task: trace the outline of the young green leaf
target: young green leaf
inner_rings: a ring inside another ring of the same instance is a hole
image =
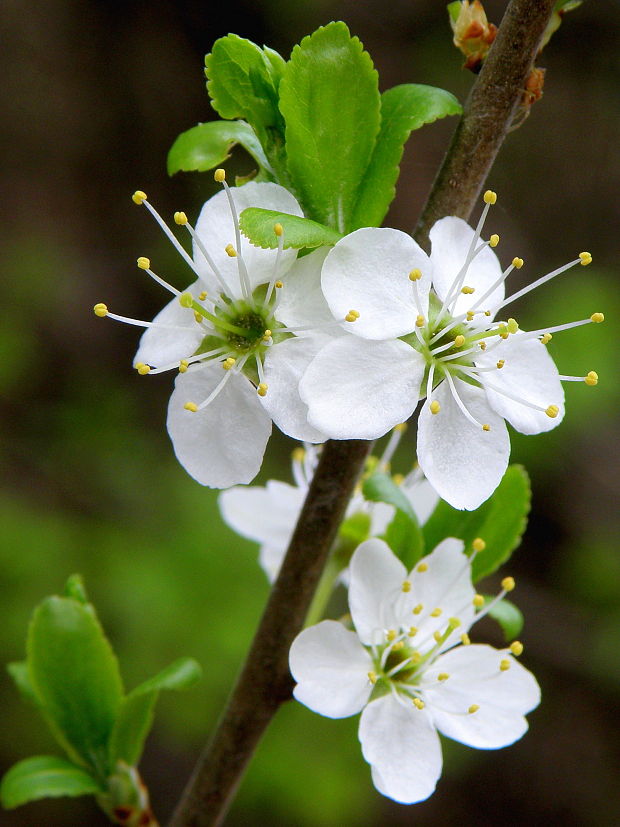
[[[27,647],[30,680],[54,735],[73,761],[90,768],[100,776],[105,775],[108,769],[106,760],[107,744],[122,697],[122,685],[116,658],[101,628],[92,605],[80,603],[72,599],[54,596],[46,599],[36,609],[30,626]]]
[[[432,549],[443,539],[449,536],[462,539],[469,553],[473,539],[480,537],[487,543],[485,549],[477,554],[472,565],[472,575],[474,583],[493,572],[509,559],[512,552],[518,545],[527,523],[527,517],[530,508],[531,492],[528,474],[522,466],[512,465],[508,469],[496,491],[481,507],[474,511],[458,511],[442,500],[422,529],[427,549]]]
[[[75,600],[84,604],[88,603],[88,598],[82,577],[78,574],[73,574],[68,579],[65,585],[64,592],[64,596]]]
[[[256,135],[247,122],[240,121],[214,121],[200,124],[180,134],[173,144],[168,154],[167,163],[168,174],[172,175],[180,171],[207,171],[219,166],[230,157],[230,152],[235,145],[239,144],[251,155],[261,168],[272,171]]]
[[[342,237],[338,232],[317,222],[302,217],[265,209],[250,207],[242,211],[239,221],[240,229],[254,245],[264,248],[278,248],[278,237],[274,230],[275,223],[280,223],[283,229],[283,248],[312,248],[334,244]]]
[[[98,783],[90,774],[63,758],[54,756],[35,756],[16,763],[4,776],[0,785],[0,800],[4,808],[12,809],[28,802],[48,797],[77,796],[100,793],[102,789]]]
[[[412,569],[424,554],[424,538],[420,527],[417,521],[412,521],[409,516],[397,509],[393,519],[387,527],[384,538],[394,553],[403,563],[408,570]]]
[[[523,615],[517,606],[504,598],[496,604],[488,613],[501,627],[506,641],[514,640],[520,633],[523,627],[524,621]],[[495,597],[485,596],[485,602],[489,604]]]
[[[26,661],[14,662],[7,664],[7,670],[12,678],[24,700],[37,706],[39,705],[39,700],[33,687],[30,679],[28,665]]]
[[[190,658],[183,658],[176,661],[165,669],[133,690],[123,699],[109,742],[109,766],[115,766],[120,759],[130,766],[136,765],[140,759],[146,738],[152,726],[154,709],[160,691],[164,689],[173,690],[182,690],[192,686],[201,678],[201,669],[197,662]]]
[[[340,21],[320,28],[294,48],[280,85],[280,108],[286,123],[286,147],[289,171],[294,188],[308,216],[343,233],[351,229],[356,196],[370,160],[379,128],[380,104],[377,73],[368,54],[358,39],[350,36],[348,28]]]
[[[351,229],[369,226],[380,226],[395,195],[395,186],[399,173],[399,166],[404,150],[404,146],[412,131],[443,117],[460,113],[462,109],[458,101],[451,93],[435,87],[416,84],[405,84],[391,88],[381,95],[381,124],[375,147],[368,168],[361,184],[353,216]]]
[[[362,486],[362,493],[367,500],[374,502],[383,502],[392,505],[398,510],[402,512],[413,522],[417,524],[417,518],[415,513],[411,504],[401,489],[388,474],[377,470],[364,480]]]

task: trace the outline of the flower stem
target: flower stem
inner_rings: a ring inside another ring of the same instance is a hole
[[[358,476],[372,443],[353,440],[326,443],[285,559],[239,677],[213,738],[203,753],[170,822],[170,827],[210,827],[221,824],[259,739],[281,703],[289,698],[293,684],[288,669],[288,651],[293,640],[302,628],[339,525]],[[438,218],[453,214],[468,220],[482,186],[510,126],[539,43],[554,6],[554,0],[511,0],[492,48],[472,90],[463,115],[414,234],[419,244],[427,243],[429,226]]]

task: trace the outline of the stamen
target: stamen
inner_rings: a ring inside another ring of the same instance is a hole
[[[578,258],[562,266],[540,278],[511,296],[507,298],[496,307],[496,312],[514,301],[530,292],[548,281],[578,264],[583,263],[581,259]]]
[[[450,373],[446,371],[445,377],[448,383],[452,395],[457,405],[461,411],[470,422],[480,429],[484,426],[476,420],[467,409],[459,396]]]
[[[401,423],[395,426],[391,433],[390,438],[381,458],[379,466],[384,471],[388,469],[394,454],[397,449],[399,444],[406,429],[406,423]]]
[[[284,236],[284,231],[282,226],[279,222],[274,225],[274,232],[278,240],[278,245],[273,274],[268,287],[265,300],[267,304],[270,302],[271,297],[279,271],[280,262],[283,250]]]
[[[146,257],[139,257],[137,260],[137,266],[144,271],[155,281],[170,292],[177,296],[180,295],[180,291],[175,288],[155,273],[150,268],[150,260]]]
[[[226,283],[222,275],[207,250],[202,241],[190,223],[186,221],[183,225],[187,229],[198,248],[206,260],[214,275],[220,289],[224,295],[228,295],[230,288]]]
[[[222,175],[223,170],[216,170],[216,174],[220,173],[219,177],[226,193],[234,226],[239,276],[240,284],[247,300],[252,294],[251,285],[247,269],[241,253],[241,237],[237,213],[232,193],[225,179]]]

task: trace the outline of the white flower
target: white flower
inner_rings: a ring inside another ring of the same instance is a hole
[[[307,423],[307,408],[297,392],[300,375],[323,343],[341,332],[327,308],[320,289],[320,270],[326,251],[318,250],[296,261],[297,251],[284,248],[283,228],[278,223],[273,227],[279,243],[277,251],[254,247],[239,234],[238,213],[251,205],[302,216],[302,211],[292,194],[274,183],[249,183],[232,191],[225,182],[222,169],[215,175],[225,188],[205,203],[194,230],[183,212],[175,213],[175,222],[189,231],[193,241],[193,257],[188,254],[142,192],[134,193],[134,202],[146,206],[198,278],[182,293],[153,272],[148,258],[138,258],[138,266],[175,296],[150,323],[111,314],[103,303],[95,306],[95,314],[146,327],[134,363],[139,373],[152,375],[171,369],[180,370],[169,405],[167,424],[176,455],[183,466],[200,484],[221,488],[251,481],[259,470],[273,420],[283,432],[299,440],[322,442],[326,437]]]
[[[341,239],[327,256],[322,269],[322,289],[335,318],[355,311],[357,319],[346,324],[348,334],[329,342],[311,362],[300,383],[300,396],[308,405],[308,422],[333,439],[374,439],[413,414],[420,398],[426,397],[418,426],[418,461],[429,481],[444,499],[457,508],[475,509],[496,489],[508,464],[510,445],[504,418],[521,433],[534,434],[554,428],[564,416],[564,397],[561,379],[597,384],[594,371],[583,377],[560,376],[544,345],[554,332],[604,318],[599,312],[582,321],[530,332],[522,331],[514,319],[495,323],[494,316],[509,303],[576,264],[588,264],[592,258],[587,252],[505,299],[504,279],[524,262],[516,257],[504,272],[492,248],[499,240],[496,235],[482,242],[480,235],[489,206],[497,197],[490,191],[485,194],[485,208],[475,231],[457,217],[442,218],[430,231],[432,250],[430,257],[406,233],[386,228],[362,228]]]
[[[220,494],[218,502],[223,519],[237,533],[260,544],[259,561],[270,582],[275,580],[285,555],[318,461],[319,455],[316,447],[309,445],[294,450],[292,457],[292,473],[295,485],[271,479],[263,486],[236,486]],[[415,469],[403,478],[400,486],[415,512],[420,525],[426,521],[436,506],[439,498],[419,469]],[[366,501],[361,493],[355,493],[351,499],[346,514],[347,518],[358,513],[366,513],[370,518],[369,536],[382,535],[394,515],[394,507],[384,503]],[[393,438],[400,435],[400,430],[395,430],[389,449],[393,452],[395,447]],[[382,466],[387,464],[384,456],[381,461]]]
[[[475,607],[482,602],[471,586],[471,561],[462,554],[463,543],[449,537],[409,573],[382,540],[368,540],[358,548],[351,560],[349,602],[355,632],[336,621],[326,620],[301,632],[290,649],[290,671],[297,682],[294,697],[317,713],[334,718],[347,717],[362,711],[359,732],[363,756],[371,766],[373,783],[381,793],[404,804],[425,800],[434,790],[443,766],[438,732],[475,748],[492,749],[507,746],[521,737],[527,729],[525,714],[538,706],[541,692],[533,675],[513,659],[524,647],[517,641],[504,650],[469,642],[467,631],[484,610],[476,615]],[[515,585],[508,577],[498,599]]]

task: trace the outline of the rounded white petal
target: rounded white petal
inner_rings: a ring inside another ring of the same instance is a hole
[[[458,407],[445,380],[434,390],[431,399],[439,401],[441,408],[437,415],[431,414],[429,398],[423,406],[419,419],[417,448],[419,463],[429,481],[441,497],[457,509],[474,510],[490,496],[499,484],[508,465],[510,442],[504,421],[489,406],[484,391],[457,379],[453,379],[457,392],[470,413],[482,424],[490,425],[490,431],[484,431],[470,422]]]
[[[185,410],[184,405],[189,401],[199,404],[207,398],[225,375],[220,363],[210,363],[204,366],[190,368],[185,374],[179,374],[169,403],[167,425],[176,456],[187,472],[201,484],[215,488],[224,488],[241,483],[249,483],[260,469],[265,448],[271,432],[271,420],[263,408],[251,383],[241,374],[232,375],[217,397],[203,410],[196,412]]]
[[[428,480],[419,473],[406,477],[401,486],[401,489],[409,501],[414,510],[420,525],[424,524],[434,511],[440,499],[439,495],[431,485]]]
[[[491,407],[502,416],[518,431],[525,434],[536,434],[554,429],[564,418],[564,392],[557,368],[545,345],[537,339],[527,339],[518,333],[510,335],[487,355],[483,353],[476,357],[476,364],[480,366],[491,366],[501,359],[505,362],[501,369],[479,374]],[[545,409],[552,404],[559,408],[557,417],[551,418],[543,411],[537,410],[507,397],[494,389],[494,387]]]
[[[274,345],[268,351],[264,365],[265,381],[268,386],[267,394],[260,399],[264,407],[280,430],[294,439],[312,443],[322,443],[328,438],[318,429],[308,423],[308,407],[301,397],[299,391],[299,382],[308,365],[316,355],[322,344],[332,339],[325,336],[305,336],[291,338]]]
[[[204,328],[195,321],[193,309],[181,306],[176,296],[155,316],[152,323],[166,327],[149,327],[142,335],[137,352],[134,358],[134,364],[142,362],[153,367],[159,367],[190,357],[195,353],[206,334]],[[185,290],[196,298],[205,287],[200,281],[196,281]],[[168,326],[179,329],[167,329]]]
[[[474,644],[455,648],[439,657],[425,673],[423,682],[424,700],[438,730],[448,737],[476,748],[493,749],[509,745],[520,738],[528,727],[524,715],[536,707],[540,701],[540,689],[534,676],[510,655],[486,645]],[[450,675],[447,680],[437,682],[437,675],[442,672]],[[502,672],[500,665],[501,660],[507,660],[511,666]],[[475,704],[480,707],[476,712],[468,713],[469,708]]]
[[[430,258],[433,266],[433,285],[438,296],[444,300],[463,267],[474,235],[474,230],[463,220],[452,215],[438,220],[431,229],[429,235],[432,246]],[[459,291],[453,315],[465,313],[491,286],[502,275],[502,268],[496,255],[491,248],[485,247],[475,258],[469,267],[461,286],[474,287],[475,292],[471,294],[463,294]],[[503,281],[485,300],[483,309],[499,304],[504,298],[505,290]]]
[[[330,248],[324,247],[296,260],[283,278],[283,287],[278,289],[279,301],[276,314],[278,320],[288,327],[294,328],[301,326],[315,325],[324,332],[333,331],[336,335],[342,332],[337,326],[325,329],[324,326],[334,321],[333,317],[325,299],[321,287],[321,267]]]
[[[352,558],[349,568],[350,579],[349,592],[349,604],[353,622],[360,639],[366,644],[376,644],[384,642],[384,631],[394,628],[399,623],[394,608],[397,600],[402,593],[402,584],[407,578],[407,571],[385,542],[378,539],[370,539],[359,545]]]
[[[315,712],[331,718],[341,718],[356,714],[364,707],[373,688],[367,674],[372,670],[372,660],[355,634],[336,621],[326,620],[301,632],[292,643],[289,656],[290,671],[297,683],[293,693],[296,699]]]
[[[237,247],[234,225],[226,193],[223,189],[204,204],[195,226],[196,232],[213,260],[229,290],[228,295],[241,297],[238,268],[240,260],[228,256],[226,250],[227,244]],[[251,182],[239,187],[231,187],[237,218],[247,207],[257,207],[303,216],[302,211],[296,199],[284,188],[274,183],[267,182],[261,183]],[[248,271],[252,288],[269,281],[272,277],[278,251],[255,247],[241,234],[241,254]],[[198,273],[210,292],[221,293],[210,266],[194,242],[194,261]],[[282,252],[278,276],[286,272],[296,258],[297,250],[289,249]]]
[[[418,313],[426,316],[428,311],[428,297],[431,281],[431,266],[428,257],[410,236],[400,231],[388,228],[362,228],[342,238],[328,254],[322,269],[322,287],[327,302],[335,318],[342,321],[352,308],[360,313],[359,319],[347,327],[354,335],[370,339],[385,339],[402,336],[413,331]],[[415,267],[421,270],[423,277],[416,282],[420,301],[420,309],[416,306],[412,284],[408,275]]]
[[[342,336],[325,345],[309,365],[299,385],[302,400],[308,405],[308,422],[332,439],[373,439],[382,435],[397,424],[409,418],[416,407],[424,368],[424,358],[407,344],[399,340],[382,342],[365,340],[352,336]]]
[[[236,486],[220,494],[218,500],[220,511],[225,522],[240,535],[257,542],[286,548],[304,500],[306,491],[278,480],[269,480],[266,486]]]
[[[359,734],[363,756],[373,767],[373,781],[379,792],[399,802],[408,804],[424,800],[432,794],[441,773],[442,761],[440,742],[432,721],[426,709],[419,710],[410,702],[401,702],[392,695],[386,695],[368,704],[361,716]]]

